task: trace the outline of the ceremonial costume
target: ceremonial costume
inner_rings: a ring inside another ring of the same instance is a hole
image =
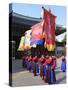
[[[43,64],[45,60],[46,59],[42,56],[39,61],[40,61],[40,75],[42,78],[43,80],[44,78],[44,69]]]
[[[26,66],[25,57],[24,55],[22,58],[22,65],[24,69]]]
[[[55,68],[55,64],[56,65],[54,60],[53,62],[53,60],[50,56],[47,60],[46,58],[46,64],[47,62],[46,67],[46,81],[48,84],[52,84],[56,82],[55,71],[54,72]]]
[[[64,55],[62,58],[61,69],[64,73],[66,70],[66,61]]]
[[[55,56],[53,57],[52,57],[51,70],[51,82],[53,85],[56,81],[55,69],[56,65],[56,60]]]
[[[43,78],[45,82],[46,76],[46,60],[43,65]]]
[[[28,61],[28,56],[26,56],[24,61],[26,62],[24,64],[27,69]]]
[[[36,66],[36,75],[39,75],[39,65],[37,61]]]
[[[31,73],[32,64],[31,61],[32,63],[32,58],[31,55],[28,59],[28,68]]]
[[[35,77],[36,75],[36,66],[37,56],[36,56],[34,57],[33,58],[33,71]]]

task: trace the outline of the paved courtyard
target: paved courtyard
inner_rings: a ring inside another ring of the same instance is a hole
[[[47,83],[46,83],[42,80],[40,76],[34,76],[32,72],[31,74],[28,70],[22,68],[22,61],[20,60],[15,60],[17,61],[13,61],[13,67],[12,65],[13,69],[12,80],[12,85],[15,86],[27,86],[40,85],[47,85]],[[61,71],[60,67],[61,59],[57,59],[57,65],[55,73],[56,71],[56,80],[57,80],[56,84],[65,84],[66,82],[66,73]]]

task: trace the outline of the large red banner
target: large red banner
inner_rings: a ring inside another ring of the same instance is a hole
[[[32,28],[32,41],[31,39],[32,42],[38,40],[43,40],[44,37],[45,40],[44,45],[48,50],[49,51],[53,51],[55,47],[55,22],[56,16],[53,15],[49,9],[49,11],[44,8],[43,9],[43,18],[40,23],[35,24]]]
[[[48,51],[53,51],[55,47],[55,22],[56,16],[53,15],[50,10],[48,12],[47,10],[43,8],[44,13],[43,14],[44,23],[43,26],[43,33],[45,33],[45,42],[44,46],[47,47]]]

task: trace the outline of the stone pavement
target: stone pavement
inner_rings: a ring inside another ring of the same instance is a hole
[[[27,86],[40,85],[45,85],[44,81],[38,76],[34,76],[33,73],[31,73],[27,71],[23,72],[21,72],[17,74],[13,75],[13,86]]]

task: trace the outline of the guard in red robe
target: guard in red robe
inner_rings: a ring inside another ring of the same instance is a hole
[[[33,62],[33,70],[34,76],[38,76],[36,74],[36,64],[38,59],[37,56],[34,56],[32,60]]]
[[[55,58],[54,58],[50,56],[51,57],[46,57],[46,82],[49,84],[54,84],[56,82],[55,71],[56,62]]]
[[[39,58],[40,66],[40,76],[43,80],[44,78],[44,76],[43,65],[45,61],[45,59],[43,55],[42,55],[40,59]]]
[[[56,57],[54,56],[52,57],[51,70],[51,83],[54,84],[56,83],[56,77],[55,73],[56,61]]]
[[[28,56],[26,56],[25,59],[25,66],[27,69],[27,66]]]
[[[22,56],[22,67],[25,68],[26,67],[25,62],[25,60],[26,56]]]
[[[44,82],[46,82],[46,58],[43,64],[43,78]]]
[[[29,68],[28,69],[29,66],[29,60],[28,62],[29,56],[26,57],[26,61],[27,71]]]
[[[46,80],[45,81],[49,84],[51,84],[51,66],[52,58],[48,56],[46,56]]]
[[[39,63],[37,58],[36,65],[36,76],[40,75],[39,74]]]
[[[32,66],[32,59],[31,54],[28,59],[28,66],[29,72],[31,72]]]

